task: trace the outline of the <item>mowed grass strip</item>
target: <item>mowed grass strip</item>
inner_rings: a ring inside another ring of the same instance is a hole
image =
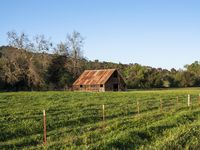
[[[188,148],[194,149],[200,146],[197,141],[200,139],[198,131],[200,130],[199,126],[200,108],[198,98],[200,91],[198,88],[192,89],[157,90],[145,91],[115,92],[98,93],[68,92],[22,92],[0,93],[0,149],[63,149],[125,149],[175,149],[177,146],[179,149]],[[47,144],[44,148],[43,141],[43,116],[42,111],[46,109],[47,131]],[[102,105],[105,104],[105,123],[102,122]],[[191,108],[187,107],[187,99],[189,93],[191,96]],[[138,115],[137,100],[139,103],[140,112]],[[162,98],[162,111],[160,111],[160,106]]]

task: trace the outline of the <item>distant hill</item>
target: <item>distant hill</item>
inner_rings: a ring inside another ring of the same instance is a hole
[[[168,70],[160,68],[154,68],[147,66],[143,66],[137,63],[133,64],[126,64],[107,62],[101,62],[97,60],[93,61],[88,60],[84,58],[80,58],[75,61],[74,58],[69,55],[59,54],[37,53],[32,52],[22,49],[18,49],[13,47],[7,46],[0,46],[0,90],[10,90],[14,91],[25,90],[62,90],[70,88],[74,80],[86,69],[103,69],[114,68],[118,69],[126,80],[127,86],[129,88],[159,88],[182,87],[196,87],[200,85],[200,65],[197,61],[189,65],[186,65],[186,70],[178,70],[174,69]]]
[[[13,90],[60,90],[64,89],[69,88],[75,79],[86,69],[92,69],[113,68],[117,68],[119,64],[107,62],[89,61],[84,58],[80,59],[76,68],[74,68],[78,70],[76,75],[73,74],[74,69],[73,66],[72,58],[69,56],[53,54],[43,53],[38,53],[30,52],[26,50],[16,48],[9,46],[2,46],[0,49],[0,66],[2,69],[0,73],[1,75],[1,81],[0,79],[1,84],[0,89]]]

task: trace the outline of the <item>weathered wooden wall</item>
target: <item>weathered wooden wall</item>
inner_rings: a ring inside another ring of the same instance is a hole
[[[102,88],[100,85],[82,85],[82,87],[80,86],[73,86],[73,90],[78,91],[89,91],[100,92],[104,92],[105,91],[104,86],[104,84]]]

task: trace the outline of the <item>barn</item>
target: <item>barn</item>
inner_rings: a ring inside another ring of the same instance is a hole
[[[118,71],[117,69],[105,69],[101,70],[85,70],[80,76],[73,84],[73,90],[76,91],[93,91],[97,92],[114,91],[125,91],[126,89],[126,85],[124,80],[122,76]]]

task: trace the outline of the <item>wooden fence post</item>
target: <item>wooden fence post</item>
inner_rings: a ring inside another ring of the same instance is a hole
[[[190,107],[190,94],[188,94],[188,107]]]
[[[176,102],[176,106],[178,109],[179,103],[179,97],[177,95]]]
[[[137,99],[137,112],[139,116],[140,110],[139,101]]]
[[[163,112],[163,108],[162,99],[160,99],[160,112],[162,113]]]
[[[198,98],[199,102],[199,106],[200,104],[200,93]]]
[[[105,107],[103,103],[102,107],[102,111],[103,123],[105,120]]]
[[[105,105],[103,103],[102,108],[102,128],[105,128]]]
[[[43,112],[43,119],[44,133],[44,144],[45,146],[47,142],[46,141],[46,114],[44,109]]]
[[[179,97],[177,95],[177,105],[179,102]]]

